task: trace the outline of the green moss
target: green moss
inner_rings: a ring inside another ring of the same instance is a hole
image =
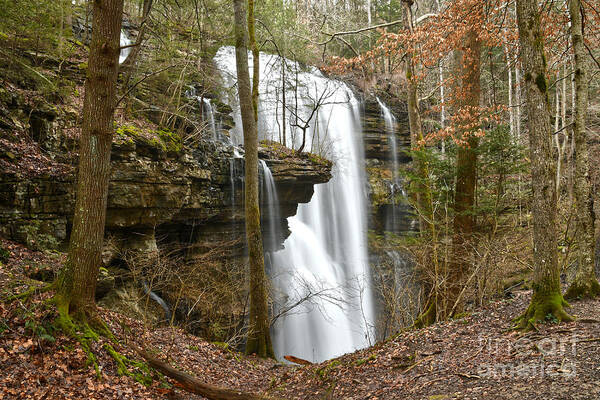
[[[522,315],[515,319],[516,324],[515,329],[527,330],[536,329],[535,325],[540,322],[546,322],[550,321],[561,322],[568,322],[574,319],[563,309],[569,306],[560,292],[552,293],[543,293],[534,289],[534,293],[530,305]]]
[[[117,371],[120,376],[130,376],[140,383],[147,386],[152,383],[152,379],[149,367],[146,363],[131,360],[116,351],[113,346],[105,343],[104,348],[113,358],[117,364]]]
[[[313,163],[328,166],[332,166],[332,162],[329,160],[317,154],[311,153],[307,153],[309,160]]]
[[[328,376],[332,370],[333,370],[341,364],[339,360],[335,360],[316,370],[315,373],[319,378],[323,380],[327,380]]]
[[[177,153],[181,151],[183,147],[182,139],[180,135],[176,133],[166,130],[161,129],[154,132],[158,137],[162,143],[163,148],[167,151]]]
[[[530,82],[532,79],[533,78],[531,73],[529,72],[527,72],[524,77],[524,78],[526,82]]]
[[[264,140],[260,142],[260,147],[266,148],[273,153],[279,158],[293,157],[297,157],[298,153],[292,149],[289,148],[278,142],[273,141],[269,140]],[[326,166],[331,167],[332,165],[331,161],[317,154],[306,152],[305,155],[312,163]]]
[[[116,129],[116,133],[119,137],[124,138],[131,138],[133,139],[141,137],[141,131],[136,127],[132,125],[124,125]]]
[[[2,247],[0,247],[0,263],[6,263],[8,260],[10,256],[10,252]]]
[[[163,129],[154,130],[146,133],[146,134],[138,127],[131,125],[124,125],[117,128],[116,131],[117,139],[130,142],[139,141],[143,141],[166,152],[170,152],[179,153],[183,148],[183,142],[181,137],[179,134]]]
[[[355,363],[358,366],[360,366],[370,361],[372,361],[376,359],[377,358],[375,354],[371,354],[370,356],[362,359],[357,360]]]
[[[538,74],[535,81],[536,85],[540,91],[540,92],[545,94],[547,90],[547,81],[545,76],[543,75],[545,74]]]
[[[463,312],[455,314],[452,318],[456,320],[462,319],[467,317],[471,315],[471,313],[469,312]]]

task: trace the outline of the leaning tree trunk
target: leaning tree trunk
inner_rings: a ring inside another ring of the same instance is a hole
[[[270,335],[268,316],[266,282],[260,221],[258,175],[258,143],[257,126],[251,90],[248,62],[248,33],[246,21],[246,11],[244,0],[234,0],[236,56],[236,65],[238,84],[238,90],[244,137],[245,161],[245,201],[246,233],[249,255],[250,305],[249,328],[246,346],[246,353],[251,354],[255,353],[261,357],[274,357]]]
[[[462,127],[459,131],[466,143],[459,145],[457,150],[455,191],[452,248],[452,257],[449,269],[447,288],[447,316],[461,311],[463,300],[461,296],[469,268],[474,226],[474,213],[478,140],[474,133],[475,128],[466,130]],[[477,33],[473,28],[465,34],[464,47],[455,51],[454,58],[454,69],[458,77],[457,84],[452,88],[456,111],[468,116],[468,120],[460,120],[460,125],[477,125],[481,90],[480,81],[480,57],[481,47]]]
[[[575,141],[575,185],[576,221],[577,225],[576,234],[578,247],[577,256],[577,268],[574,280],[567,291],[565,298],[595,297],[600,293],[600,286],[595,275],[594,252],[594,223],[593,196],[591,188],[587,143],[587,137],[585,115],[587,108],[588,87],[586,57],[583,40],[582,10],[580,0],[570,0],[571,34],[574,52],[575,75],[575,113],[573,130]]]
[[[417,178],[411,190],[414,194],[416,206],[418,210],[420,230],[421,235],[432,238],[433,242],[432,267],[434,276],[431,288],[429,297],[426,301],[424,309],[415,322],[415,326],[420,327],[430,325],[436,321],[439,307],[438,303],[439,299],[438,291],[439,285],[439,268],[437,253],[437,245],[435,241],[435,228],[433,224],[431,188],[429,180],[429,170],[427,162],[422,156],[417,155],[414,160]],[[411,143],[411,151],[417,152],[423,137],[423,132],[418,100],[417,85],[414,75],[415,68],[412,55],[408,52],[405,57],[406,67],[407,93],[407,104]],[[404,9],[404,28],[409,32],[413,33],[412,13],[411,9],[414,0],[402,0]]]
[[[550,122],[550,114],[543,35],[540,26],[540,17],[537,0],[517,0],[517,17],[525,86],[528,129],[529,133],[533,196],[531,206],[533,214],[533,251],[534,269],[533,295],[529,307],[518,320],[521,328],[529,329],[539,320],[544,320],[549,314],[561,321],[573,319],[563,309],[567,304],[562,297],[560,285],[557,247],[556,200],[556,163],[552,153],[552,132]]]
[[[116,97],[119,50],[119,41],[123,9],[123,0],[94,0],[93,5],[93,28],[85,87],[82,130],[80,135],[79,164],[75,211],[67,261],[59,277],[57,295],[57,302],[62,312],[85,317],[95,316],[96,310],[94,296],[101,258],[104,234],[108,187],[110,171],[110,154],[114,128],[113,120]]]

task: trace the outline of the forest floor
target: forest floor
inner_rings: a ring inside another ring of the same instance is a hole
[[[514,292],[514,297],[493,302],[462,318],[415,330],[407,330],[382,343],[320,364],[296,366],[244,356],[220,344],[214,344],[170,327],[149,330],[140,322],[104,309],[100,313],[120,342],[114,348],[128,359],[142,361],[130,344],[146,349],[156,356],[210,384],[253,392],[280,399],[547,399],[600,399],[600,300],[585,300],[572,303],[571,314],[578,317],[574,323],[557,324],[550,320],[539,325],[537,330],[525,334],[511,330],[512,320],[525,309],[530,297],[530,291]],[[61,265],[64,255],[34,252],[10,242],[2,241],[2,247],[10,252],[0,266],[0,399],[202,399],[181,390],[174,382],[151,370],[153,381],[146,386],[129,376],[119,375],[117,363],[103,348],[109,339],[101,338],[91,346],[99,368],[100,380],[79,343],[53,329],[54,311],[47,301],[51,293],[38,293],[27,299],[8,300],[8,296],[22,291],[35,282],[26,277],[40,277],[45,274],[32,265]],[[130,370],[135,373],[135,366],[130,364]]]

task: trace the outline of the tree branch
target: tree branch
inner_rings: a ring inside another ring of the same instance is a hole
[[[343,31],[331,33],[322,31],[320,32],[326,35],[331,37],[325,41],[321,42],[317,42],[318,45],[325,45],[329,43],[339,36],[358,34],[359,33],[371,30],[388,27],[400,24],[405,21],[402,19],[390,22],[357,29],[349,31]],[[415,24],[418,24],[429,18],[435,17],[439,14],[435,13],[428,13],[416,19]]]

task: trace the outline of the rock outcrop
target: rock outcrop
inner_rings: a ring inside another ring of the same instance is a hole
[[[393,153],[392,136],[386,127],[381,108],[375,98],[367,97],[364,104],[363,127],[368,190],[370,202],[370,211],[369,228],[379,233],[388,232],[400,234],[414,229],[414,219],[410,207],[404,194],[403,181],[401,177],[395,182],[393,178]],[[411,159],[407,152],[410,148],[410,135],[406,105],[400,102],[394,103],[388,102],[388,106],[396,119],[396,128],[392,135],[396,139],[397,161],[400,169],[406,170],[409,166]]]
[[[157,248],[157,240],[163,244],[175,244],[189,248],[188,254],[207,251],[226,242],[244,242],[243,159],[234,157],[233,148],[220,143],[201,141],[192,148],[169,142],[168,136],[148,139],[140,135],[118,135],[112,150],[112,170],[109,190],[106,226],[107,236],[112,237],[118,251],[134,250],[151,252]],[[45,173],[34,177],[16,168],[0,171],[0,232],[4,237],[24,243],[33,248],[66,249],[73,215],[75,172],[73,168],[62,174]],[[298,203],[309,202],[313,192],[313,185],[330,180],[330,164],[305,155],[279,153],[263,149],[260,154],[270,166],[278,188],[281,205],[280,214],[283,236],[277,239],[282,243],[287,233],[287,217],[295,214]],[[243,253],[244,246],[236,245],[229,249],[228,254],[235,256]],[[15,153],[13,162],[18,164],[23,155]],[[263,207],[266,219],[269,207]],[[51,126],[54,121],[44,121]]]

